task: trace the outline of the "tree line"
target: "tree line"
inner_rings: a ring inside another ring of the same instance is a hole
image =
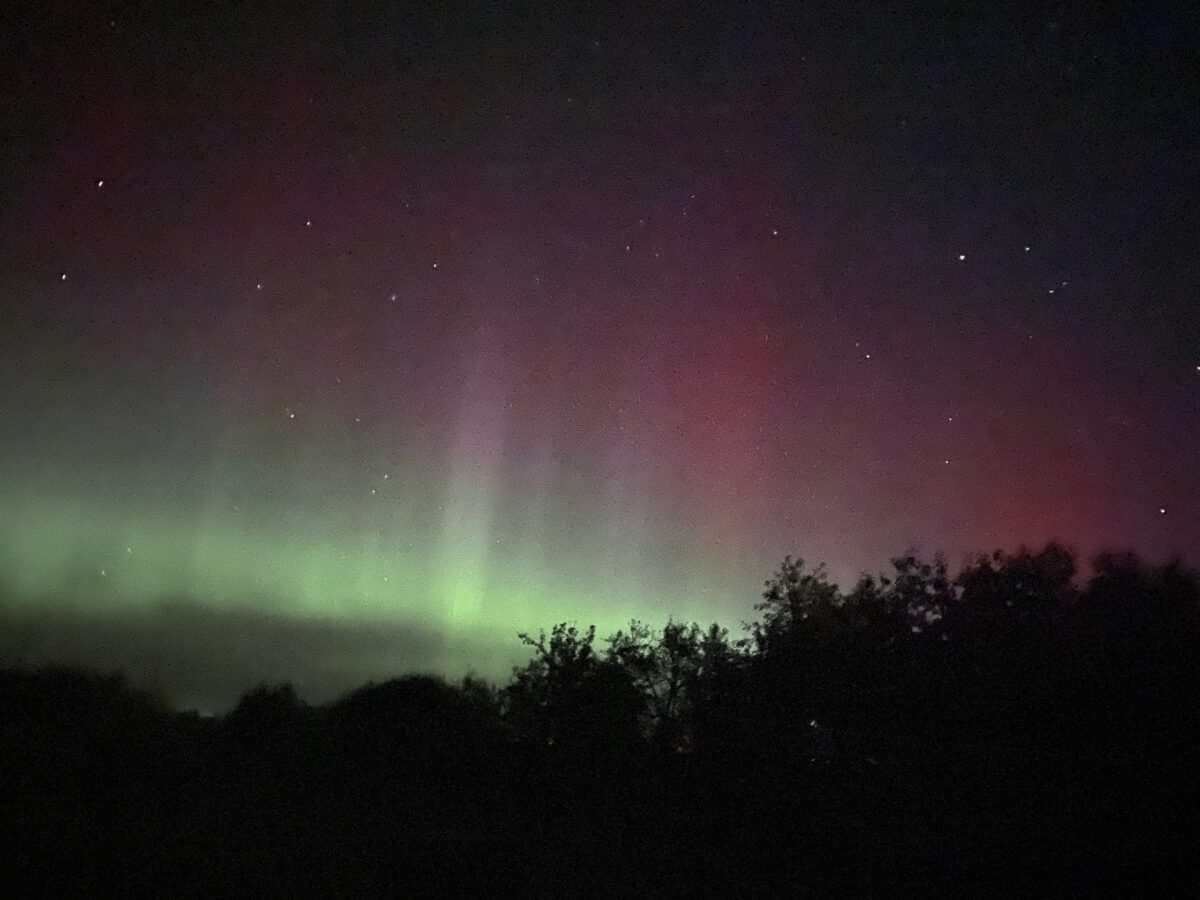
[[[1200,842],[1200,580],[1179,563],[1152,567],[1131,554],[1102,554],[1084,578],[1071,551],[1055,545],[977,556],[952,575],[945,560],[899,556],[888,571],[843,591],[818,568],[789,557],[766,583],[753,620],[733,632],[716,624],[636,622],[601,640],[594,629],[565,622],[521,638],[530,655],[505,684],[412,675],[363,686],[324,706],[308,705],[289,684],[254,687],[227,714],[212,720],[170,709],[117,676],[64,669],[8,669],[0,673],[0,837],[11,877],[48,890],[135,883],[173,893],[286,895],[517,894],[527,896],[783,893],[1156,890],[1169,894],[1193,886]]]

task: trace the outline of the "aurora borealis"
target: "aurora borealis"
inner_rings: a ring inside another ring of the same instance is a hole
[[[1195,560],[1200,550],[1200,326],[1195,259],[1197,114],[1183,79],[1185,34],[1168,15],[1142,8],[1020,17],[982,5],[931,19],[888,5],[674,7],[645,22],[609,9],[375,5],[282,18],[242,5],[189,12],[119,4],[112,11],[15,12],[3,54],[6,82],[23,86],[4,115],[0,218],[0,582],[11,627],[5,654],[95,656],[97,645],[64,622],[100,619],[136,630],[171,608],[214,622],[211,665],[247,621],[282,629],[411,629],[414,645],[306,643],[305,657],[247,655],[247,674],[331,685],[409,667],[497,674],[521,652],[512,635],[569,618],[613,628],[630,618],[746,619],[762,580],[788,552],[826,563],[842,583],[911,547],[951,555],[1060,537],[1086,554],[1106,545]],[[142,648],[104,661],[152,668]]]

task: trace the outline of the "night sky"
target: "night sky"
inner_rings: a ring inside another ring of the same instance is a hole
[[[1087,555],[1104,546],[1200,562],[1200,215],[1200,123],[1193,33],[1182,16],[1145,4],[803,4],[653,4],[655,15],[600,5],[451,3],[331,7],[245,4],[16,4],[0,20],[0,582],[4,657],[122,666],[158,682],[181,703],[219,706],[255,680],[289,678],[317,699],[362,680],[414,669],[499,675],[523,653],[514,633],[570,618],[612,629],[630,618],[741,621],[785,553],[824,562],[843,585],[910,548],[949,556],[1059,538]]]

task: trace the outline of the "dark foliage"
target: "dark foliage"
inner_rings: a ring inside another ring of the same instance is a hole
[[[1084,583],[1068,550],[1053,544],[1040,550],[978,557],[952,577],[945,562],[898,557],[888,577],[865,577],[847,595],[800,560],[788,559],[766,586],[756,619],[738,640],[719,627],[669,622],[659,630],[637,621],[597,646],[595,631],[562,624],[525,641],[533,655],[505,686],[413,675],[363,687],[324,707],[310,707],[288,685],[256,687],[219,720],[178,713],[112,676],[54,669],[0,671],[0,825],[9,894],[250,896],[491,895],[543,896],[804,893],[1187,893],[1200,885],[1193,871],[1200,847],[1200,583],[1181,566],[1150,567],[1130,556],[1102,556]]]

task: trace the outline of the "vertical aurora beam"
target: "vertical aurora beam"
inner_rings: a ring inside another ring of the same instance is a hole
[[[649,549],[651,482],[646,476],[644,459],[635,443],[637,438],[622,432],[610,444],[605,455],[604,507],[607,511],[601,534],[597,535],[597,544],[603,548],[599,583],[607,585],[613,596],[623,604],[632,607],[649,596],[643,587]]]
[[[477,624],[487,588],[495,541],[495,520],[501,487],[512,380],[486,329],[479,329],[464,357],[463,387],[454,432],[448,450],[448,483],[442,507],[440,580],[447,624],[453,631]]]

